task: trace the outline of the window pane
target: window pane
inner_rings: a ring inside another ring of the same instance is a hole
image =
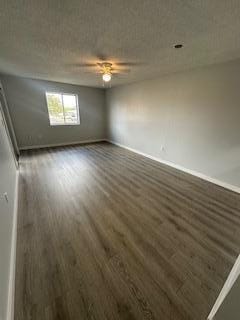
[[[50,123],[52,125],[64,124],[64,116],[62,103],[62,99],[61,94],[53,93],[46,93],[48,109],[49,113]]]
[[[79,123],[77,108],[77,100],[75,95],[64,94],[63,96],[63,100],[65,117],[65,122],[68,124],[75,124]]]

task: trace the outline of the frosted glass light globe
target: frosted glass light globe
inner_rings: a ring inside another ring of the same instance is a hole
[[[105,73],[105,75],[104,73],[102,77],[103,81],[108,82],[111,80],[111,74],[107,73]]]

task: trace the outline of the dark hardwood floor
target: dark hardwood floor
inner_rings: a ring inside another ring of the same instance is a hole
[[[23,152],[20,159],[20,192],[18,226],[15,311],[15,320],[77,320],[92,319],[96,320],[109,319],[139,320],[144,319],[169,320],[206,319],[215,301],[240,250],[240,196],[234,193],[126,150],[107,143],[100,143],[90,145],[44,149]]]

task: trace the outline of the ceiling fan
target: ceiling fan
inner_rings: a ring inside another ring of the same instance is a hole
[[[97,63],[98,67],[100,68],[100,72],[102,75],[102,80],[105,82],[109,82],[111,80],[112,76],[113,73],[117,71],[115,70],[114,69],[112,63],[108,62],[100,62],[102,63]]]
[[[129,73],[130,71],[130,69],[122,68],[122,65],[121,64],[117,65],[110,62],[104,61],[102,62],[98,62],[94,64],[87,64],[83,66],[90,67],[95,67],[92,71],[88,71],[88,72],[92,72],[103,75],[102,76],[102,80],[105,82],[110,82],[114,74],[115,75],[116,75],[124,73]],[[123,66],[124,68],[125,66],[125,65]]]
[[[130,62],[116,62],[102,61],[98,62],[88,63],[78,64],[75,66],[85,68],[90,68],[90,70],[84,72],[88,73],[101,74],[102,79],[104,83],[110,82],[113,76],[118,75],[116,76],[123,74],[131,72],[129,71],[131,70],[127,67],[140,65],[140,63]]]

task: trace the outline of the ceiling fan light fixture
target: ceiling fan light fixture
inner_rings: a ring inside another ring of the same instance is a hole
[[[104,73],[102,76],[103,81],[105,82],[109,82],[111,79],[111,73]]]

